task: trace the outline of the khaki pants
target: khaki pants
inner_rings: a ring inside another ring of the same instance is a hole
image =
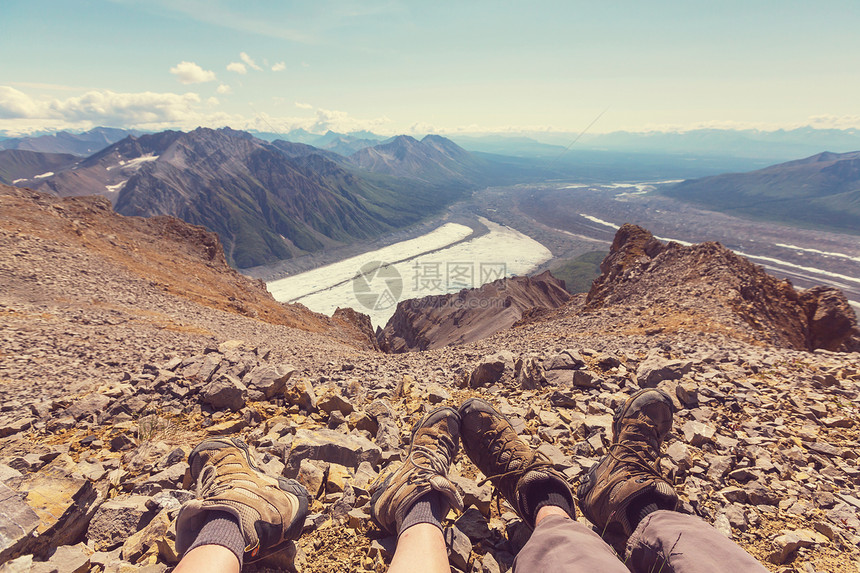
[[[625,562],[590,528],[578,522],[559,516],[550,516],[542,520],[514,561],[513,571],[524,573],[576,573],[628,573],[628,568],[635,573],[749,573],[768,572],[761,564],[737,545],[698,517],[670,511],[656,511],[642,520],[628,541]]]

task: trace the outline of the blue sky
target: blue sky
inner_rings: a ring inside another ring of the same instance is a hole
[[[51,128],[83,129],[97,125],[151,129],[188,129],[201,125],[284,132],[299,127],[319,132],[369,129],[379,133],[578,132],[605,110],[593,132],[690,129],[704,126],[737,128],[860,127],[860,3],[855,0],[811,2],[779,1],[523,2],[471,0],[337,2],[333,1],[131,0],[2,0],[0,8],[0,129],[12,134]]]

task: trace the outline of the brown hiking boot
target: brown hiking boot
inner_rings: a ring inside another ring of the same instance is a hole
[[[463,502],[457,489],[447,477],[449,467],[459,448],[460,420],[456,411],[449,407],[440,407],[428,413],[413,429],[408,457],[403,464],[394,463],[378,479],[372,488],[371,509],[372,517],[379,527],[391,534],[398,535],[401,524],[408,511],[420,497],[432,491],[440,492],[451,507],[462,510]]]
[[[659,463],[661,443],[672,427],[673,408],[671,400],[664,392],[654,389],[643,389],[632,395],[616,413],[613,424],[613,442],[607,454],[589,470],[582,480],[577,492],[582,512],[600,531],[604,538],[621,551],[638,523],[638,515],[630,515],[631,511],[636,512],[653,503],[660,509],[676,510],[678,503],[678,497],[672,486],[661,474]]]
[[[213,438],[203,441],[190,454],[188,460],[192,477],[197,481],[197,499],[187,502],[181,509],[176,522],[176,548],[179,555],[183,555],[193,542],[205,521],[207,511],[215,510],[228,512],[237,519],[245,541],[244,562],[252,562],[273,554],[284,548],[289,540],[299,539],[308,510],[309,496],[307,490],[297,481],[281,477],[272,477],[262,472],[257,466],[248,445],[240,439]]]
[[[462,404],[459,410],[462,427],[463,448],[469,458],[486,477],[481,483],[490,481],[524,521],[531,527],[535,526],[535,507],[531,506],[529,496],[525,494],[529,488],[550,485],[568,499],[572,513],[574,509],[573,496],[564,475],[554,469],[551,462],[531,448],[519,437],[507,418],[497,411],[486,401],[476,398],[471,398]]]

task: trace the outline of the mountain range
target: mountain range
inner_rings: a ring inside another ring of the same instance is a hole
[[[746,173],[726,174],[685,181],[664,190],[664,194],[712,209],[732,214],[770,220],[798,226],[820,228],[860,234],[860,151],[839,154],[828,152]]]
[[[83,133],[75,134],[65,131],[37,136],[0,139],[0,149],[14,149],[50,153],[66,153],[81,156],[88,156],[130,135],[141,135],[142,131],[103,127],[97,127]]]
[[[17,149],[5,149],[0,151],[0,183],[9,184],[15,184],[25,181],[32,182],[53,175],[55,171],[60,171],[72,166],[80,160],[78,156],[65,153],[48,153]]]
[[[268,141],[282,140],[309,145],[322,150],[331,151],[340,155],[348,156],[361,149],[379,144],[389,138],[366,131],[360,131],[348,133],[339,133],[329,130],[323,134],[312,133],[304,129],[299,128],[290,131],[285,134],[272,132],[249,131],[255,136]]]
[[[569,146],[573,155],[580,151],[601,151],[609,153],[627,153],[697,157],[743,158],[774,163],[811,155],[827,148],[842,152],[860,149],[860,130],[852,128],[844,129],[819,129],[806,127],[785,130],[731,129],[704,128],[681,131],[662,131],[591,133],[534,132],[462,135],[454,134],[449,137],[467,150],[523,157],[557,157]]]
[[[188,133],[173,131],[127,137],[82,160],[74,161],[69,156],[29,157],[29,163],[18,157],[0,158],[0,174],[6,181],[63,196],[101,195],[110,199],[118,213],[137,216],[172,215],[219,233],[231,265],[241,268],[261,265],[351,242],[369,239],[424,219],[463,195],[481,180],[480,162],[448,140],[429,136],[420,142],[405,136],[353,159],[307,145],[279,140],[269,143],[244,132],[224,128],[217,130],[201,128]]]
[[[229,262],[240,269],[258,266],[359,241],[368,240],[427,218],[480,186],[530,183],[555,178],[599,179],[606,170],[624,179],[647,173],[658,177],[665,159],[581,151],[576,156],[550,161],[469,152],[446,138],[430,134],[419,140],[405,134],[379,142],[372,133],[314,135],[307,132],[290,132],[289,137],[323,145],[338,141],[364,142],[348,156],[307,143],[277,139],[268,141],[238,130],[200,128],[191,132],[167,131],[155,134],[129,135],[88,156],[21,149],[0,149],[0,182],[41,190],[62,196],[101,195],[110,199],[119,213],[138,216],[173,215],[220,233]],[[745,173],[734,173],[689,180],[664,190],[665,194],[717,210],[786,223],[856,233],[860,226],[860,160],[857,152],[845,154],[826,153]],[[123,135],[124,131],[101,128],[76,136],[59,134],[17,141],[17,147],[57,148],[59,143],[80,140],[103,141]]]

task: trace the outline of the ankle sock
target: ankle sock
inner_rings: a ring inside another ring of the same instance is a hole
[[[219,545],[225,547],[235,554],[239,561],[239,568],[242,569],[245,544],[237,519],[228,512],[212,510],[207,512],[206,520],[200,530],[195,540],[186,552],[186,554],[195,548],[204,545]]]
[[[629,521],[632,529],[635,529],[642,520],[649,514],[661,509],[657,503],[646,498],[638,501],[634,500],[628,508],[627,515]]]
[[[526,492],[526,503],[529,508],[532,508],[530,518],[533,523],[536,519],[538,511],[545,506],[555,506],[561,508],[573,519],[575,518],[575,513],[568,490],[561,484],[553,480],[548,480],[535,483],[529,486]]]
[[[419,498],[407,511],[403,519],[399,525],[397,533],[398,537],[404,531],[410,527],[422,523],[430,523],[442,529],[441,521],[444,517],[445,504],[441,493],[432,491]]]

